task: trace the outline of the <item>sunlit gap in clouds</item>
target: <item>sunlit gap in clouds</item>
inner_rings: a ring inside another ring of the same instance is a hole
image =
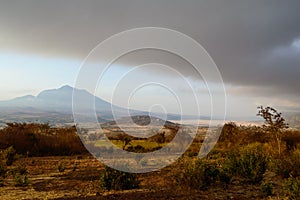
[[[108,68],[101,78],[97,88],[96,95],[114,104],[119,106],[148,111],[154,105],[161,105],[170,113],[180,114],[184,110],[186,115],[192,115],[197,114],[197,103],[202,115],[210,115],[211,111],[211,92],[218,96],[218,91],[220,91],[220,96],[223,88],[222,83],[206,83],[202,80],[191,77],[184,76],[173,69],[157,63],[148,64],[132,67],[120,65],[113,65]],[[220,105],[225,103],[223,102],[219,102]],[[157,107],[155,109],[163,109]]]
[[[300,37],[296,39],[295,39],[292,44],[291,46],[298,49],[299,51],[300,49]]]

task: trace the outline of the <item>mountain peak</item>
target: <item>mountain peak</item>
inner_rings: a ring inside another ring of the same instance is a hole
[[[29,95],[21,97],[6,101],[0,101],[0,111],[4,109],[9,110],[13,112],[20,109],[25,109],[29,108],[32,110],[38,111],[42,113],[45,112],[57,112],[65,114],[69,114],[73,112],[72,108],[73,100],[73,91],[77,92],[76,93],[76,98],[79,102],[76,109],[84,114],[86,113],[90,113],[91,108],[95,107],[96,112],[101,113],[101,117],[112,119],[112,104],[88,92],[87,90],[74,88],[68,85],[64,85],[59,88],[53,89],[49,89],[41,91],[36,97]],[[127,110],[122,108],[114,107],[120,113],[127,113]],[[91,102],[95,102],[93,106],[89,106]],[[1,118],[1,111],[0,116]]]
[[[20,99],[33,99],[36,97],[32,95],[24,95],[26,96],[16,97],[15,100]]]
[[[68,85],[65,85],[61,87],[57,90],[73,90],[74,88]]]

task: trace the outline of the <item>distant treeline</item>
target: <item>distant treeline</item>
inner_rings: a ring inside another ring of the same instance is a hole
[[[5,149],[11,146],[15,149],[18,154],[21,154],[31,156],[71,155],[87,153],[87,151],[76,132],[75,126],[70,127],[66,128],[59,128],[51,127],[47,124],[29,123],[7,123],[6,127],[0,130],[0,149]]]

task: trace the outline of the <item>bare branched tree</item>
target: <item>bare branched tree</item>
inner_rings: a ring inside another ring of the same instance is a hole
[[[265,121],[265,123],[264,127],[274,135],[277,142],[279,155],[280,155],[281,151],[281,146],[282,134],[283,134],[282,130],[286,128],[288,128],[288,124],[286,123],[284,118],[282,117],[282,113],[278,112],[277,110],[269,106],[267,107],[260,106],[256,108],[258,108],[258,112],[257,116],[261,116]]]

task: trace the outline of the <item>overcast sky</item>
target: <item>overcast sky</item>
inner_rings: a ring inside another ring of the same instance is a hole
[[[74,85],[82,61],[96,45],[112,35],[129,29],[141,27],[162,27],[179,31],[191,37],[203,46],[217,65],[225,84],[228,99],[227,108],[229,116],[255,116],[257,105],[271,105],[283,111],[300,111],[300,105],[300,0],[277,1],[273,0],[266,1],[252,0],[246,1],[220,0],[200,1],[158,0],[82,1],[71,0],[57,1],[53,0],[49,1],[31,0],[18,1],[14,0],[6,1],[0,0],[0,69],[1,89],[0,99],[7,99],[27,94],[36,94],[43,89],[52,88],[57,88],[65,84]],[[188,65],[172,56],[157,52],[145,51],[118,61],[108,78],[116,78],[134,65],[150,62],[161,62],[182,71],[183,75],[196,85],[200,84]],[[150,70],[146,75],[141,72],[141,77],[152,76],[158,76],[172,80],[172,76],[157,70]],[[110,87],[108,86],[97,93],[104,99],[108,99]],[[164,93],[155,91],[148,96],[142,95],[146,99],[161,94],[157,99],[162,100]],[[141,101],[135,107],[143,109]],[[185,90],[178,85],[178,92]],[[204,115],[209,112],[205,110]]]

